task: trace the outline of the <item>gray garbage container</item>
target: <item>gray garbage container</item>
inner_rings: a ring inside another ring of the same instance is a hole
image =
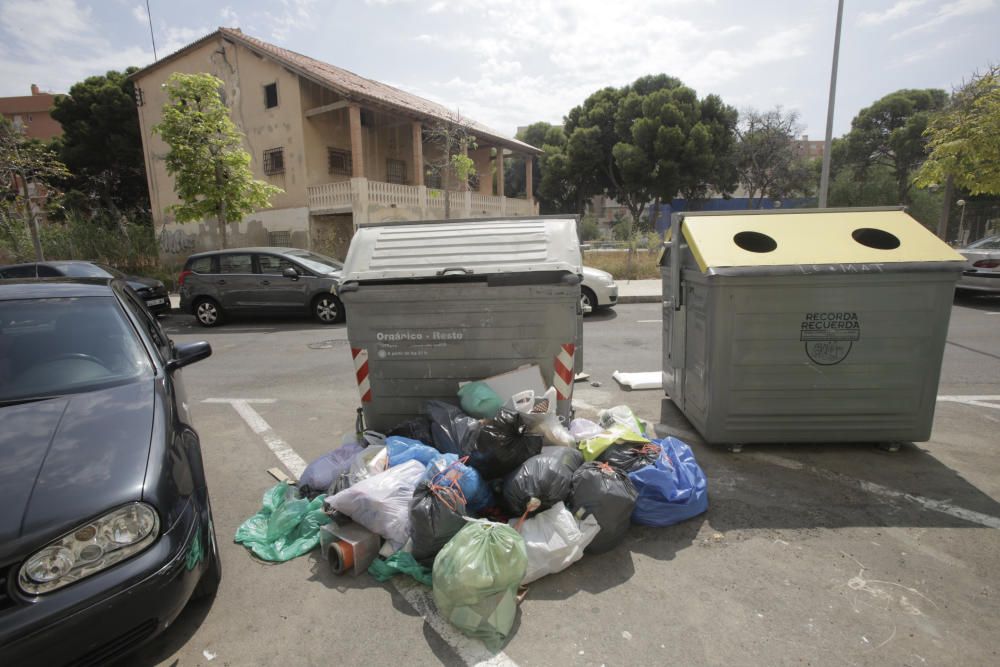
[[[708,442],[726,444],[777,442],[923,441],[929,439],[955,283],[962,269],[962,257],[904,212],[897,209],[836,209],[674,214],[668,246],[661,260],[663,287],[663,375],[665,392]]]
[[[525,365],[538,364],[544,385],[557,387],[560,415],[569,416],[576,356],[582,347],[580,296],[582,264],[574,217],[542,217],[534,218],[396,222],[361,227],[352,239],[338,292],[345,305],[349,341],[365,417],[370,428],[386,430],[421,413],[426,400],[435,399],[457,402],[459,383],[509,372]]]

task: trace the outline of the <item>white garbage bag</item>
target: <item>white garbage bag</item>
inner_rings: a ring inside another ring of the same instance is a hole
[[[369,530],[387,539],[397,549],[403,546],[409,537],[410,525],[409,504],[416,486],[426,469],[420,461],[412,460],[360,481],[333,496],[327,503],[333,509],[343,513]]]
[[[548,575],[564,570],[583,556],[584,550],[596,536],[601,529],[594,515],[589,515],[579,522],[562,502],[558,502],[549,509],[525,520],[519,531],[525,541],[528,563],[526,574],[522,583],[526,584]],[[519,519],[511,519],[509,523],[516,528]]]

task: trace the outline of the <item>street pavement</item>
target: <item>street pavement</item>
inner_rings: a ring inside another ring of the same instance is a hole
[[[586,319],[584,363],[591,380],[574,387],[578,415],[594,417],[596,409],[627,403],[643,418],[690,443],[707,476],[711,501],[707,515],[663,529],[632,527],[625,544],[530,585],[511,640],[490,664],[525,665],[827,665],[875,665],[1000,664],[1000,566],[1000,298],[959,298],[953,311],[932,440],[889,453],[867,445],[748,446],[740,455],[705,445],[659,390],[624,392],[610,377],[614,371],[657,371],[661,363],[659,303],[624,304]],[[166,633],[128,660],[136,664],[188,665],[319,664],[486,664],[491,655],[432,615],[427,593],[397,577],[396,585],[329,574],[317,553],[278,565],[261,564],[231,540],[237,526],[259,508],[262,492],[275,482],[264,471],[280,464],[271,447],[279,444],[307,462],[336,446],[353,427],[358,400],[345,326],[324,327],[305,320],[247,320],[213,330],[199,329],[188,316],[172,314],[164,322],[175,341],[210,340],[214,357],[183,371],[202,443],[223,562],[223,583],[214,603],[192,603]],[[226,399],[267,400],[243,405],[243,417]],[[245,420],[247,406],[259,417]]]

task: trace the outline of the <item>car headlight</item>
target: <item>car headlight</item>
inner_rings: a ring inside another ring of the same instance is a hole
[[[18,585],[23,592],[34,595],[50,592],[110,567],[142,551],[156,539],[159,529],[159,518],[157,513],[149,504],[134,502],[116,509],[99,518],[81,526],[48,545],[31,556],[19,570]]]

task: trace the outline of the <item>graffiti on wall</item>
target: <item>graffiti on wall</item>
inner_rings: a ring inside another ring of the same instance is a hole
[[[169,254],[180,254],[192,250],[195,245],[195,237],[184,232],[179,230],[163,230],[160,235],[159,243],[161,252]]]

